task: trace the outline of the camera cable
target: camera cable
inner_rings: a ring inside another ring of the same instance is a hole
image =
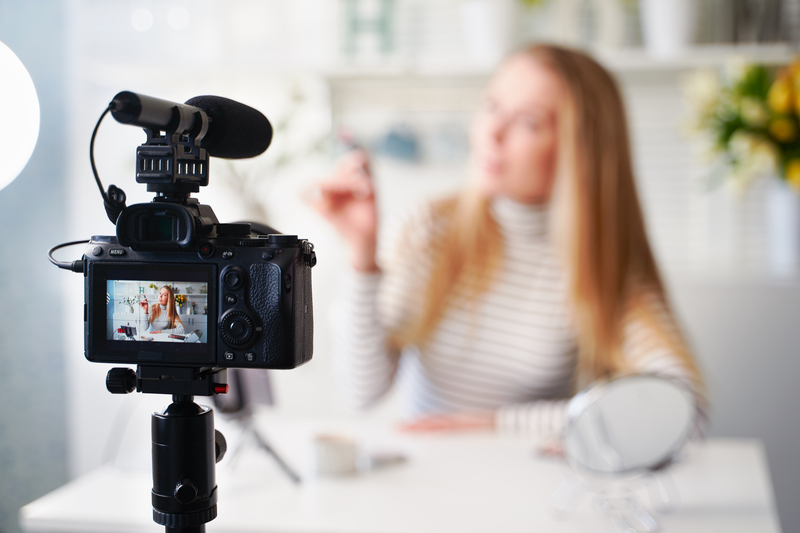
[[[91,241],[87,240],[74,241],[60,244],[50,249],[48,253],[48,258],[53,264],[62,269],[70,270],[77,273],[83,273],[84,264],[83,259],[72,261],[58,261],[53,257],[53,253],[57,250],[70,246],[89,243]]]
[[[111,222],[115,225],[120,213],[126,208],[126,195],[124,191],[114,185],[110,185],[107,192],[103,188],[96,166],[94,155],[94,145],[96,136],[101,123],[107,114],[111,111],[114,104],[111,102],[101,115],[93,131],[90,142],[90,161],[93,174],[103,199],[104,207],[107,215]]]

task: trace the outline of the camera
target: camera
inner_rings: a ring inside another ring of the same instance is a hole
[[[152,414],[153,520],[170,531],[205,531],[204,524],[216,518],[218,496],[214,468],[228,449],[223,435],[214,429],[213,410],[193,403],[193,396],[212,396],[228,393],[227,368],[292,369],[310,360],[313,352],[313,314],[310,270],[317,262],[312,243],[261,224],[219,222],[211,207],[190,196],[209,183],[209,157],[246,158],[262,154],[271,143],[272,127],[259,111],[234,101],[216,96],[200,96],[179,104],[126,91],[117,94],[100,117],[90,140],[90,160],[108,218],[116,225],[116,234],[63,244],[50,249],[49,258],[58,267],[85,274],[84,330],[86,359],[97,362],[137,365],[136,371],[126,367],[110,369],[105,387],[112,393],[142,392],[172,395],[173,402],[163,411]],[[100,124],[109,111],[118,122],[143,127],[147,140],[136,151],[136,180],[156,195],[152,202],[127,206],[125,192],[113,185],[104,191],[94,161],[94,143]],[[52,254],[59,248],[86,243],[82,258],[71,262],[57,261]]]
[[[310,272],[317,259],[311,243],[294,235],[282,234],[258,223],[219,223],[211,207],[200,203],[190,195],[209,182],[209,156],[228,158],[252,157],[264,151],[271,141],[272,129],[265,116],[254,109],[225,98],[208,96],[196,97],[182,105],[125,91],[117,94],[107,108],[118,122],[142,127],[148,139],[136,151],[136,179],[157,195],[148,203],[125,206],[125,192],[112,185],[103,195],[106,211],[116,226],[115,236],[95,236],[87,243],[80,267],[85,277],[85,357],[94,362],[142,365],[146,367],[241,368],[292,369],[310,360],[313,352],[313,313]]]
[[[215,224],[212,233],[178,251],[163,250],[148,245],[148,241],[125,247],[116,236],[93,237],[86,247],[85,296],[86,307],[85,338],[86,358],[93,362],[200,367],[293,368],[311,360],[313,329],[310,269],[314,258],[311,244],[292,235],[250,235],[249,226],[242,224]],[[150,235],[151,226],[179,225],[169,209],[162,211],[155,206],[130,219],[118,232],[133,231]],[[162,245],[168,232],[157,234]],[[152,317],[157,313],[165,317],[160,322]]]

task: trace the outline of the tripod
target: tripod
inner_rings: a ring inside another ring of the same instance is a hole
[[[236,446],[230,449],[228,455],[228,468],[233,467],[241,452],[245,448],[249,441],[272,457],[281,469],[296,485],[302,482],[298,475],[272,446],[262,432],[258,430],[254,421],[253,412],[257,405],[270,406],[274,404],[270,381],[266,370],[231,368],[228,373],[230,388],[229,394],[214,397],[214,405],[218,413],[238,426],[241,431],[241,438]]]
[[[227,392],[227,370],[217,368],[148,367],[139,365],[136,372],[128,368],[115,368],[109,371],[106,381],[107,389],[116,394],[134,392],[172,394],[172,402],[161,412],[153,413],[151,420],[153,489],[152,494],[153,518],[156,523],[165,526],[166,533],[205,533],[205,525],[217,516],[217,491],[215,465],[225,454],[227,446],[223,435],[214,428],[213,409],[197,405],[193,400],[193,396],[210,396]]]
[[[247,441],[252,441],[262,450],[272,457],[281,469],[292,482],[296,484],[301,484],[301,478],[288,464],[276,450],[272,447],[264,436],[256,427],[252,418],[252,413],[248,410],[246,414],[231,418],[241,427],[241,440],[238,446],[232,449],[229,455],[229,459],[228,468],[232,467],[238,458],[240,453],[247,443]]]

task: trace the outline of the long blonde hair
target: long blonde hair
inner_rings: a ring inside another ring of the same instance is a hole
[[[170,286],[165,285],[158,291],[166,289],[168,293],[168,301],[166,306],[166,310],[168,319],[168,329],[173,329],[176,327],[176,323],[182,325],[182,322],[179,317],[176,308],[174,291]],[[157,304],[152,306],[148,319],[148,324],[151,325],[154,321],[160,317],[161,311],[161,306]]]
[[[578,372],[586,379],[596,379],[626,370],[622,352],[625,324],[636,319],[652,328],[664,343],[682,360],[698,384],[702,384],[700,373],[669,307],[664,287],[648,240],[634,180],[626,115],[621,95],[613,78],[595,61],[583,53],[557,46],[538,44],[519,52],[552,70],[562,81],[567,93],[558,115],[558,161],[551,206],[556,244],[570,279],[570,297],[578,332]],[[490,212],[490,199],[469,188],[456,197],[433,204],[433,216],[445,224],[428,252],[434,254],[432,271],[425,288],[421,308],[413,319],[391,335],[395,345],[423,344],[429,339],[453,299],[456,286],[464,288],[471,299],[487,290],[501,263],[504,249],[502,235]]]

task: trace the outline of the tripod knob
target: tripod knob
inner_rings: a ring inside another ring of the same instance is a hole
[[[216,463],[220,462],[224,456],[227,450],[227,445],[226,440],[221,432],[215,429],[215,449]]]
[[[182,479],[176,486],[174,494],[175,497],[178,502],[185,505],[192,503],[197,499],[198,491],[197,487],[188,479]]]
[[[136,372],[129,368],[113,368],[107,373],[106,384],[107,390],[113,394],[125,394],[133,392],[136,388],[137,377]]]

